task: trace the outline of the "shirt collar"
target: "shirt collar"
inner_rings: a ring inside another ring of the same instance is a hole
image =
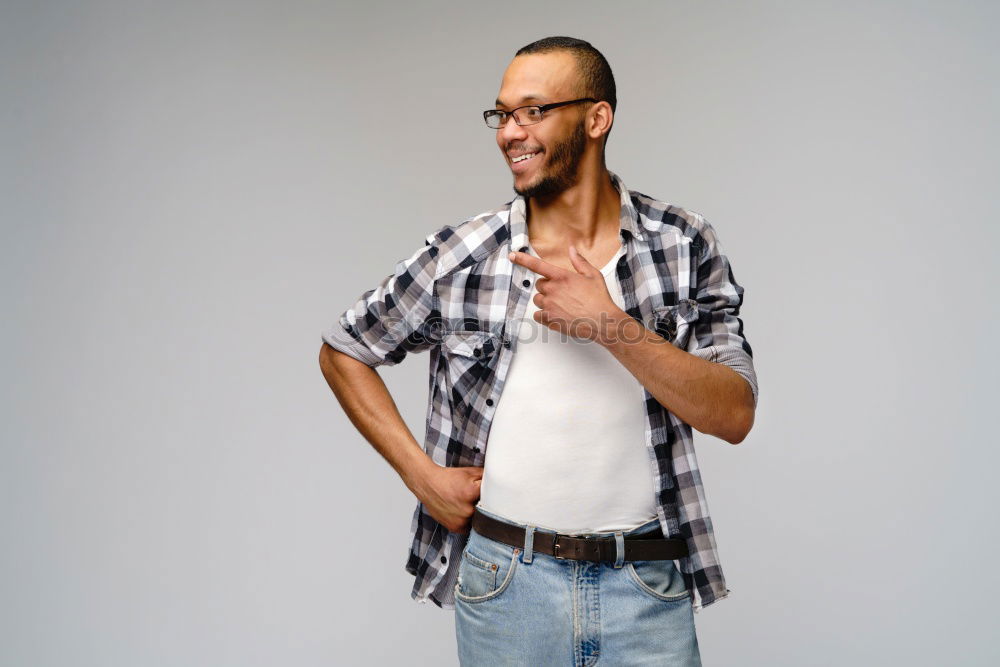
[[[639,224],[637,212],[633,204],[628,190],[621,178],[612,172],[608,171],[613,183],[620,195],[620,232],[623,241],[627,240],[624,231],[635,237],[643,240],[643,232]],[[528,245],[528,238],[526,220],[526,202],[523,196],[519,195],[511,202],[509,217],[511,232],[511,249],[520,251]]]

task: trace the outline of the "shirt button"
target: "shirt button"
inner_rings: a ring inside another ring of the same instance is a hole
[[[511,346],[511,344],[509,340],[504,340],[503,345],[504,347],[509,349]]]
[[[530,285],[530,280],[526,279],[525,278],[522,282],[522,285],[525,287],[529,287]]]
[[[478,453],[481,451],[479,447],[477,446],[473,448],[474,453],[475,452]]]
[[[482,353],[481,348],[475,348],[473,351],[474,356],[478,357],[481,356]]]
[[[491,399],[487,399],[486,401],[486,405],[488,406],[492,406],[494,403],[495,402]]]
[[[524,246],[520,248],[521,253],[522,252],[527,252],[528,250],[528,246]]]
[[[443,564],[447,562],[447,560],[445,556],[441,556],[440,558],[440,562]]]

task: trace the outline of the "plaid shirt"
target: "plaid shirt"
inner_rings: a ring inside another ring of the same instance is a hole
[[[326,343],[372,367],[398,364],[407,354],[429,350],[429,395],[424,450],[440,466],[483,466],[492,419],[518,342],[516,325],[524,315],[535,274],[509,260],[508,251],[527,248],[526,201],[519,196],[501,208],[478,215],[455,226],[446,225],[426,237],[424,246],[396,265],[394,273],[359,298],[322,337]],[[628,190],[618,176],[610,174],[621,196],[620,235],[626,250],[615,269],[628,314],[681,349],[703,359],[728,365],[748,382],[757,402],[757,384],[749,345],[739,315],[743,293],[709,223],[697,213]],[[646,390],[645,440],[650,456],[658,517],[664,535],[686,539],[690,554],[679,563],[696,611],[727,595],[689,425],[670,413]],[[469,536],[445,530],[418,501],[411,523],[411,545],[405,569],[415,576],[412,598],[450,609],[454,606],[453,592],[460,556]]]

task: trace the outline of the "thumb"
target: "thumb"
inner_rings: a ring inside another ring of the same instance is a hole
[[[587,275],[592,271],[596,269],[584,256],[580,254],[574,243],[569,246],[569,256],[572,264],[577,271],[582,274]]]

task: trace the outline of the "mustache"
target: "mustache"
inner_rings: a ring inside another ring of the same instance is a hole
[[[505,152],[509,152],[513,150],[529,152],[539,152],[542,148],[539,146],[535,147],[531,147],[526,144],[522,143],[513,142],[506,144],[504,148]]]

